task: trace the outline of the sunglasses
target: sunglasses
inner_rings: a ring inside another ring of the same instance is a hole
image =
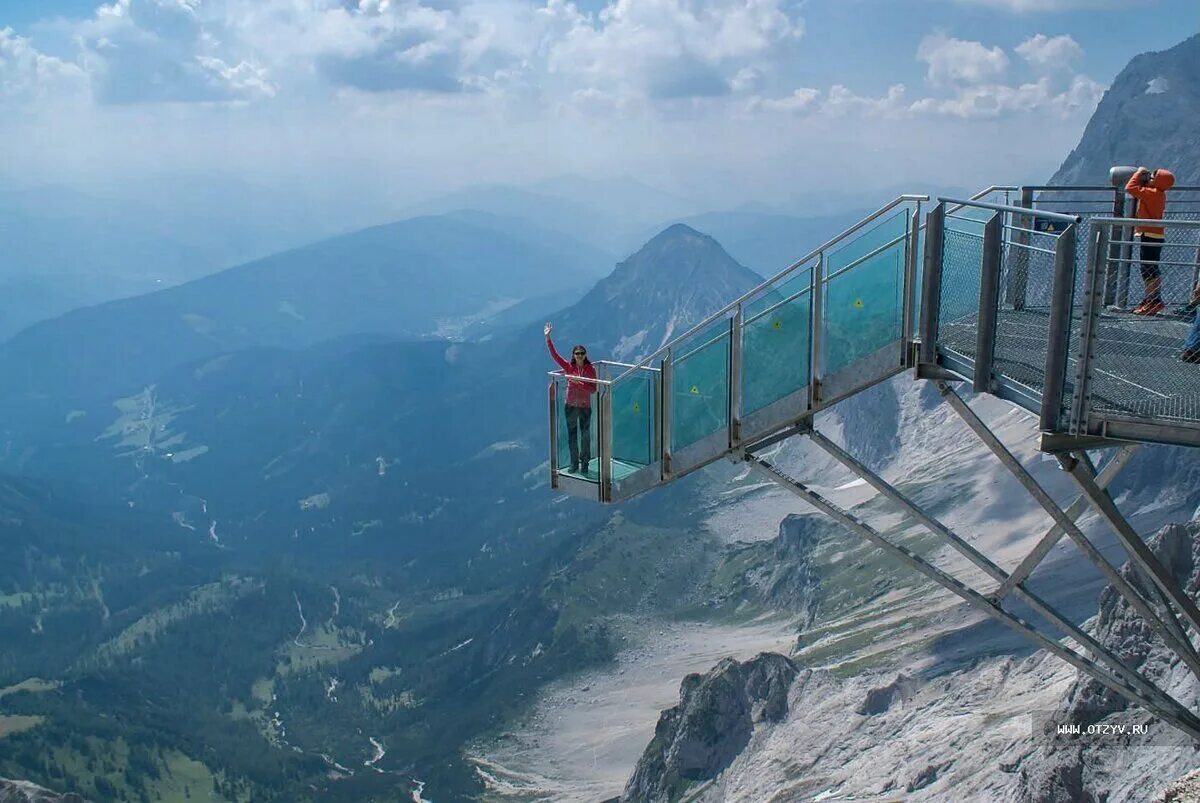
[[[573,355],[578,356],[586,356],[586,351],[578,350],[573,352]]]

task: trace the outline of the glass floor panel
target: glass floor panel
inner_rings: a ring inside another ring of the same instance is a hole
[[[593,458],[586,471],[573,472],[569,470],[559,469],[559,474],[591,482],[599,482],[599,458]],[[619,481],[631,475],[644,468],[646,466],[614,459],[612,463],[613,475],[613,481]]]

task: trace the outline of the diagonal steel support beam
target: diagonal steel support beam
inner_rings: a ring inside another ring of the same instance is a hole
[[[1143,578],[1146,583],[1146,588],[1153,592],[1155,604],[1160,606],[1165,615],[1164,622],[1180,642],[1192,648],[1191,640],[1177,618],[1168,597],[1149,575],[1139,569],[1135,562],[1133,567]],[[1071,457],[1080,462],[1080,470],[1086,470],[1086,474],[1099,486],[1095,466],[1085,450],[1073,452]],[[1064,455],[1059,461],[1070,459]]]
[[[938,390],[968,426],[988,447],[1018,481],[1066,533],[1101,572],[1109,582],[1129,603],[1170,648],[1176,652],[1196,676],[1200,678],[1200,658],[1188,641],[1177,638],[1150,605],[1085,536],[1080,528],[1067,516],[1053,499],[955,391],[944,382],[937,381]]]
[[[1001,600],[1017,586],[1024,582],[1062,537],[1066,533],[1062,527],[1055,523],[1002,584],[990,595],[993,599]],[[1100,488],[1107,488],[1136,452],[1140,445],[1136,444],[1121,448],[1106,465],[1096,478],[1096,482]],[[1088,506],[1086,497],[1080,494],[1067,509],[1065,513],[1074,523]]]
[[[943,539],[996,581],[1007,581],[1007,576],[1001,568],[910,499],[904,494],[821,433],[813,429],[808,434],[811,441],[910,515],[929,531]],[[1146,696],[1185,719],[1193,716],[1185,706],[1144,678],[1112,652],[1039,597],[1021,586],[1017,586],[1014,594],[1066,636],[1074,640],[1107,665],[1117,677],[1136,688]],[[990,602],[998,606],[1000,601],[989,598]],[[1194,724],[1200,726],[1200,718]]]
[[[1020,618],[992,604],[985,597],[926,561],[903,546],[892,543],[867,524],[800,482],[784,474],[764,459],[751,455],[746,459],[757,470],[828,516],[957,595],[976,608],[986,613],[1127,699],[1144,708],[1189,735],[1192,739],[1200,741],[1200,721],[1188,712],[1181,716],[1145,696],[1112,674],[1104,667],[1051,639]]]
[[[1058,461],[1080,488],[1091,503],[1110,525],[1120,541],[1129,553],[1133,563],[1151,579],[1153,584],[1177,607],[1194,630],[1200,633],[1200,612],[1195,603],[1167,572],[1165,568],[1119,510],[1116,504],[1106,490],[1099,487],[1083,462],[1077,459],[1059,455]]]

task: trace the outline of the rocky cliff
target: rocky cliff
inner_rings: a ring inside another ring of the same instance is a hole
[[[788,710],[788,691],[798,671],[794,663],[783,655],[764,653],[745,663],[726,658],[705,675],[691,674],[683,680],[679,705],[664,712],[659,721],[653,738],[620,799],[632,803],[665,803],[676,800],[688,790],[718,776],[747,747],[757,723],[782,721]]]
[[[76,794],[59,794],[28,782],[0,779],[0,803],[88,803],[84,798]]]
[[[1181,185],[1200,185],[1200,111],[1200,35],[1195,35],[1167,51],[1139,55],[1132,60],[1113,82],[1087,126],[1079,144],[1067,158],[1050,183],[1067,185],[1106,184],[1109,168],[1114,165],[1143,165],[1168,167],[1174,171]]]
[[[919,660],[851,675],[798,667],[789,660],[778,680],[792,678],[786,694],[773,687],[756,694],[743,680],[753,663],[724,662],[706,676],[691,676],[683,685],[680,705],[663,713],[655,735],[624,792],[623,801],[787,801],[819,797],[921,800],[1009,800],[1024,803],[1189,800],[1185,787],[1171,784],[1200,763],[1200,754],[1182,735],[1042,651],[983,660],[951,671]],[[1200,684],[1110,587],[1101,592],[1097,614],[1085,626],[1121,659],[1194,710],[1200,697]],[[1200,522],[1168,526],[1147,540],[1168,570],[1191,595],[1200,597]],[[1031,737],[1031,715],[1086,723],[1149,724],[1149,734],[1115,741],[1063,742]],[[757,704],[777,716],[747,715]],[[768,700],[786,700],[786,707],[772,708]],[[786,661],[780,656],[760,656],[759,660]],[[1139,582],[1127,566],[1122,571],[1135,583]]]
[[[1084,724],[1150,723],[1151,734],[1133,742],[1098,740],[1044,743],[1021,769],[1020,799],[1028,803],[1069,803],[1134,798],[1147,784],[1160,789],[1165,782],[1200,763],[1200,752],[1182,736],[1098,683],[1081,676],[1071,689],[1055,716]],[[1194,710],[1200,684],[1125,600],[1109,586],[1101,594],[1099,611],[1092,623],[1092,633],[1127,665]],[[1200,521],[1187,525],[1168,525],[1147,541],[1171,576],[1194,598],[1200,588]],[[1145,593],[1147,583],[1127,565],[1122,570],[1123,576]],[[1147,748],[1143,745],[1170,745],[1169,749]]]

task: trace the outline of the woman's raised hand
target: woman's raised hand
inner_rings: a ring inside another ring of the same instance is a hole
[[[550,336],[553,328],[551,322],[546,322],[544,326],[544,334],[547,338]]]

